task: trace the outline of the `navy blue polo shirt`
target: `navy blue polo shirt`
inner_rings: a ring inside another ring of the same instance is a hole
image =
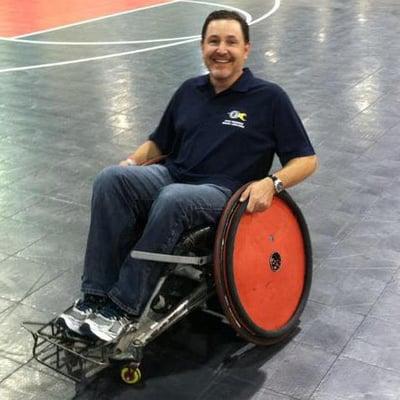
[[[168,155],[165,165],[176,182],[200,184],[207,183],[221,185],[234,191],[247,182],[264,178],[269,172],[275,154],[277,154],[283,166],[294,157],[314,155],[314,151],[304,127],[287,94],[277,85],[254,77],[250,70],[245,68],[240,78],[228,89],[216,95],[208,75],[190,79],[183,83],[173,96],[156,130],[149,136],[149,140],[154,141],[163,153]]]

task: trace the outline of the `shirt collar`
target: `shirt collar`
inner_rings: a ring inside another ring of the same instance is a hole
[[[242,74],[237,81],[235,81],[233,85],[226,90],[230,90],[240,92],[247,92],[251,88],[254,78],[252,73],[249,68],[244,68]],[[211,89],[212,87],[209,78],[209,74],[203,75],[197,78],[196,86],[202,89]]]

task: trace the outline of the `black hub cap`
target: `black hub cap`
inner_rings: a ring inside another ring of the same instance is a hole
[[[281,266],[281,257],[279,253],[277,252],[275,252],[270,256],[269,263],[271,270],[275,272],[279,270]]]

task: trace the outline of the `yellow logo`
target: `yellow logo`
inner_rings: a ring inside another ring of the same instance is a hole
[[[244,122],[247,121],[247,113],[238,111],[236,110],[234,110],[228,113],[228,114],[231,119],[239,119]]]

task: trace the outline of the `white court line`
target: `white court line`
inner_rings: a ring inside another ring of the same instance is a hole
[[[236,7],[223,4],[216,3],[203,1],[195,0],[179,0],[182,2],[198,4],[214,6],[221,7],[232,10],[236,11],[244,15],[246,19],[246,22],[249,23],[252,21],[252,16],[247,12],[241,9]]]
[[[192,39],[196,39],[200,37],[200,35],[196,35],[180,37],[155,39],[139,40],[128,41],[94,42],[76,42],[46,41],[26,39],[20,39],[24,36],[31,36],[39,33],[31,33],[33,34],[24,35],[12,38],[0,37],[0,40],[13,42],[43,45],[74,46],[89,46],[112,45],[142,44],[149,43],[177,41]],[[162,4],[171,4],[179,1],[185,3],[190,3],[220,7],[224,7],[238,12],[244,16],[248,25],[252,20],[252,16],[244,10],[232,6],[228,6],[217,3],[206,2],[193,0],[175,0],[172,2]],[[69,28],[70,26],[74,26],[93,21],[94,20],[81,21],[83,22],[50,29],[46,31],[41,31],[40,33],[53,31],[59,29]],[[122,14],[126,14],[130,12],[139,11],[143,9],[154,8],[154,6],[138,9],[121,13],[114,14],[111,16],[117,16]],[[105,19],[107,17],[101,17],[93,20]]]
[[[279,9],[281,1],[279,0],[275,0],[275,3],[272,9],[268,12],[257,19],[250,22],[249,21],[249,25],[253,25],[267,18],[271,15],[273,14]]]
[[[146,52],[175,46],[199,40],[196,38],[167,44],[129,51],[119,53],[115,53],[111,54],[74,60],[44,64],[34,65],[21,67],[17,67],[5,69],[1,69],[0,73],[7,72],[19,71],[35,69],[42,68],[46,68],[55,66],[75,64],[91,61],[104,59],[117,57],[127,55]]]
[[[189,39],[176,42],[168,44],[159,45],[141,49],[118,53],[114,53],[106,55],[66,61],[43,64],[34,65],[19,67],[0,69],[0,73],[19,71],[43,68],[47,68],[57,66],[76,64],[86,62],[117,57],[139,53],[142,53],[150,51],[176,46],[187,43],[193,42],[199,40],[200,35]],[[280,0],[275,0],[273,8],[265,14],[250,23],[252,25],[261,21],[269,17],[279,9],[280,5]],[[198,1],[186,0],[175,0],[169,3],[163,3],[163,5],[180,2],[189,2],[201,4],[211,4],[221,6],[227,8],[232,8],[232,7],[215,3],[210,3]],[[251,20],[251,15],[247,13],[250,17]]]
[[[170,42],[180,40],[196,39],[200,37],[200,35],[192,35],[194,36],[178,37],[168,38],[154,39],[123,41],[99,42],[100,41],[92,42],[73,42],[51,41],[30,40],[22,39],[16,39],[12,38],[0,37],[0,41],[5,41],[37,45],[45,45],[68,46],[91,46],[114,45],[141,44],[160,42]]]
[[[131,13],[137,12],[150,9],[164,6],[172,4],[181,1],[179,0],[172,0],[169,2],[161,3],[153,5],[140,7],[135,9],[120,12],[90,19],[81,21],[74,23],[63,25],[56,27],[29,33],[13,37],[12,39],[17,39],[21,38],[55,31],[85,24],[102,20]]]

